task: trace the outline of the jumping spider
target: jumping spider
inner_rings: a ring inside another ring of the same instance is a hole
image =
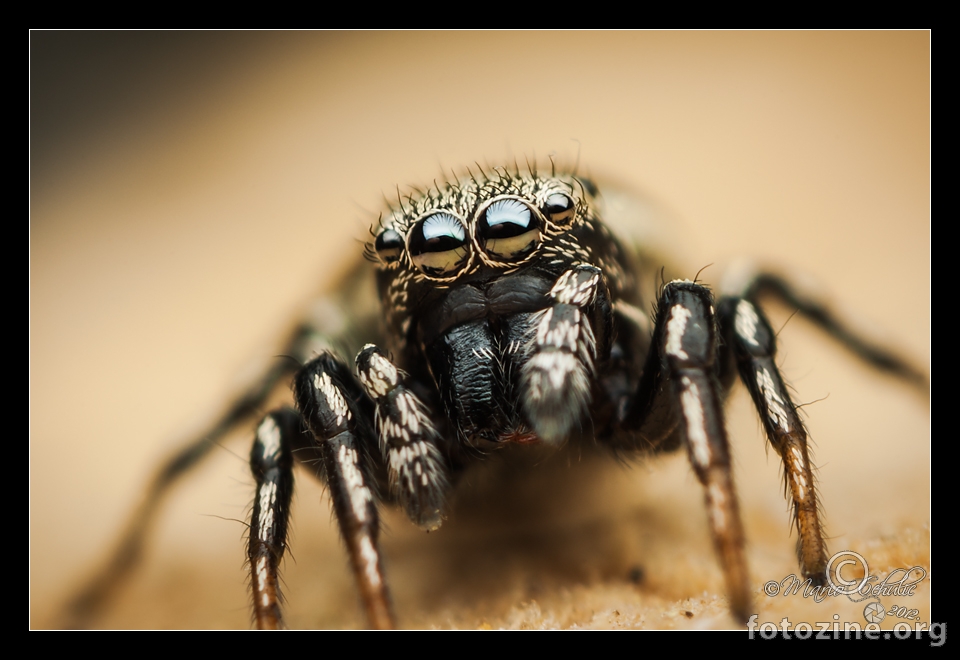
[[[107,571],[71,604],[76,612],[97,605],[130,564],[160,495],[231,429],[260,411],[268,396],[293,373],[296,408],[269,412],[257,426],[249,462],[256,484],[249,529],[248,553],[255,623],[262,629],[283,626],[278,570],[286,548],[294,462],[309,463],[328,488],[370,625],[382,629],[395,625],[379,544],[378,499],[398,504],[414,524],[429,532],[443,525],[447,496],[467,467],[505,445],[587,443],[625,455],[685,449],[704,493],[711,533],[723,572],[732,615],[743,622],[752,608],[743,532],[721,406],[738,375],[749,391],[769,441],[783,462],[786,490],[798,536],[797,552],[802,575],[823,582],[827,556],[806,432],[775,362],[776,338],[756,299],[770,293],[804,314],[869,364],[924,387],[927,378],[900,358],[852,333],[825,305],[774,273],[754,271],[718,298],[695,279],[662,281],[655,302],[641,296],[641,274],[652,271],[642,252],[613,235],[604,220],[604,198],[591,180],[573,174],[516,168],[475,172],[399,198],[382,218],[366,250],[367,261],[330,300],[351,311],[344,318],[324,304],[295,331],[281,360],[206,435],[167,462]],[[364,291],[375,280],[379,306]]]

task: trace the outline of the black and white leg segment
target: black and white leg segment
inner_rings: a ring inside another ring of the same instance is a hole
[[[520,388],[523,393],[524,414],[538,436],[547,443],[559,443],[564,440],[577,422],[585,417],[590,400],[597,353],[597,342],[591,326],[588,310],[596,303],[599,294],[604,288],[601,271],[594,266],[580,265],[565,272],[560,276],[548,294],[552,304],[534,317],[532,334],[525,351],[527,358],[520,371]]]
[[[780,374],[774,360],[776,349],[775,335],[760,309],[746,299],[726,296],[720,303],[720,324],[726,340],[724,350],[732,351],[741,378],[748,389],[761,418],[768,440],[783,461],[786,487],[791,498],[794,521],[798,532],[798,557],[803,575],[820,584],[825,578],[827,551],[819,512],[815,482],[808,450],[807,434]]]
[[[370,447],[363,444],[374,442],[367,427],[360,422],[360,402],[364,395],[347,367],[330,354],[323,354],[302,368],[296,379],[294,389],[297,406],[321,453],[327,483],[342,536],[346,545],[368,619],[374,628],[393,628],[394,621],[378,544],[379,522],[375,496],[372,488],[373,480],[368,470]]]
[[[426,531],[437,530],[441,525],[445,495],[449,487],[446,465],[438,448],[439,435],[422,402],[404,383],[407,377],[375,345],[367,344],[358,355],[356,360],[359,379],[367,394],[376,404],[375,424],[382,453],[387,464],[391,491],[412,521]]]
[[[795,309],[825,331],[842,345],[875,369],[888,373],[912,385],[924,394],[929,395],[929,375],[911,360],[900,354],[871,335],[876,333],[829,304],[827,295],[816,286],[800,277],[788,278],[778,273],[762,269],[750,262],[743,262],[730,269],[724,278],[723,291],[725,295],[745,299],[755,303],[758,299],[767,294],[775,296],[788,306]]]
[[[675,281],[666,285],[660,298],[657,328],[662,329],[657,343],[675,400],[679,401],[681,435],[685,441],[691,463],[698,478],[704,488],[708,518],[715,546],[724,572],[731,609],[735,616],[747,620],[751,606],[749,580],[745,557],[743,528],[731,472],[729,445],[724,424],[720,386],[715,374],[716,343],[713,298],[708,288],[688,281]]]
[[[295,438],[301,434],[300,416],[292,410],[281,410],[267,415],[258,426],[250,457],[251,470],[256,482],[256,488],[248,540],[248,559],[250,563],[254,618],[259,629],[279,629],[282,625],[280,605],[282,600],[279,584],[279,566],[285,552],[291,495],[293,491],[292,454],[291,447]]]

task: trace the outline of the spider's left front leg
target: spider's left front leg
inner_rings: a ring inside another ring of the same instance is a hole
[[[730,450],[723,417],[723,386],[717,378],[715,359],[717,352],[715,312],[712,295],[709,289],[693,282],[676,280],[664,285],[658,302],[653,341],[635,399],[627,412],[624,428],[633,430],[637,448],[670,446],[677,434],[684,443],[696,475],[703,486],[711,533],[724,572],[731,610],[735,617],[745,621],[749,614],[751,600],[744,546],[743,527],[731,471]]]

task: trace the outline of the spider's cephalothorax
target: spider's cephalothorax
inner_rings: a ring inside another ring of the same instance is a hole
[[[752,607],[741,523],[721,405],[738,375],[749,391],[771,445],[781,458],[798,538],[798,557],[803,575],[822,583],[827,559],[805,429],[775,363],[775,336],[756,300],[763,292],[775,295],[807,316],[871,365],[925,388],[926,377],[893,353],[856,336],[820,301],[799,291],[783,278],[760,270],[741,277],[719,300],[697,281],[676,280],[660,285],[651,316],[640,294],[641,250],[618,240],[604,222],[604,198],[591,181],[569,174],[545,174],[517,169],[470,176],[403,197],[384,215],[366,254],[370,263],[346,281],[330,297],[335,306],[352,310],[342,318],[325,305],[292,336],[285,353],[296,357],[295,408],[271,412],[258,424],[250,463],[256,483],[248,545],[255,619],[260,628],[281,626],[278,568],[285,551],[294,460],[311,464],[327,485],[371,626],[390,627],[394,621],[378,543],[378,498],[398,503],[417,526],[430,531],[442,525],[446,497],[467,466],[505,443],[546,445],[586,441],[624,455],[684,448],[703,489],[712,537],[725,577],[731,612],[743,621]],[[188,446],[161,470],[111,564],[71,605],[72,612],[92,611],[129,566],[161,494],[223,435],[261,407],[295,361],[279,361],[202,439]],[[362,287],[376,279],[380,306],[364,310]],[[355,368],[347,363],[346,354],[356,355]]]
[[[457,446],[513,441],[561,443],[570,433],[595,432],[588,410],[600,367],[606,367],[615,330],[612,306],[618,299],[635,306],[639,302],[627,255],[595,214],[592,188],[569,176],[541,177],[500,172],[488,177],[469,179],[435,188],[398,206],[384,222],[371,249],[379,265],[378,286],[388,332],[388,349],[413,382],[433,385],[421,394],[429,408],[442,412],[443,435],[455,444],[447,453],[456,453]],[[391,439],[380,427],[380,439]]]

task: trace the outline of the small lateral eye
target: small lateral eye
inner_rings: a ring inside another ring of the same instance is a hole
[[[576,211],[576,205],[573,199],[564,193],[557,192],[549,195],[544,206],[543,211],[544,215],[553,223],[562,226],[569,225],[573,219]]]
[[[505,260],[514,260],[521,259],[534,250],[541,240],[542,222],[539,216],[527,204],[515,199],[507,198],[494,201],[482,211],[477,221],[478,238],[485,251],[489,256]]]
[[[469,249],[466,230],[460,219],[449,213],[440,211],[427,216],[418,221],[411,229],[408,240],[408,249],[413,263],[426,275],[436,277],[444,277],[452,275],[462,269],[469,256]]]
[[[386,228],[379,233],[375,240],[375,252],[382,263],[387,265],[396,262],[400,257],[404,246],[402,237],[393,228]]]

